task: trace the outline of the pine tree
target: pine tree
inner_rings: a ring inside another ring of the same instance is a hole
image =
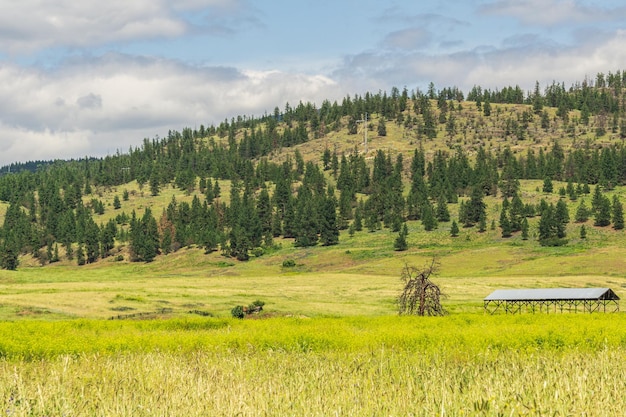
[[[152,214],[150,209],[146,208],[141,221],[145,236],[143,259],[146,262],[152,262],[159,252],[160,244],[160,238],[156,221]]]
[[[159,180],[156,169],[153,169],[153,171],[150,177],[150,188],[151,196],[158,196],[160,191],[160,187]]]
[[[327,195],[322,201],[322,207],[320,219],[320,239],[323,246],[327,246],[336,245],[339,241],[339,229],[337,225],[336,201],[332,187],[329,187]]]
[[[456,133],[456,120],[455,115],[451,113],[448,118],[446,124],[446,132],[448,136],[448,137],[452,138]]]
[[[60,258],[59,259],[58,244],[55,243],[53,253],[51,258],[50,259],[50,263],[52,263],[59,262]]]
[[[436,210],[437,214],[436,216],[438,221],[442,222],[446,222],[450,221],[450,214],[448,208],[447,203],[444,197],[440,196],[438,200],[437,206]]]
[[[542,112],[543,108],[543,99],[540,90],[539,82],[537,80],[535,87],[535,88],[532,99],[533,103],[533,110],[535,114],[539,114]]]
[[[528,240],[529,234],[529,226],[528,221],[526,217],[524,217],[522,221],[521,228],[521,234],[522,240]]]
[[[603,196],[602,191],[599,184],[594,188],[594,193],[592,199],[592,201],[591,210],[595,213],[599,210],[602,202]]]
[[[284,207],[283,222],[283,238],[291,238],[295,237],[296,229],[296,215],[294,207],[294,199],[290,196],[287,200]]]
[[[567,189],[567,194],[572,201],[576,201],[578,197],[578,195],[574,186],[571,180],[569,182],[568,180],[566,191]]]
[[[538,228],[539,230],[539,235],[538,237],[540,242],[547,242],[555,237],[554,226],[555,222],[554,217],[554,205],[549,205],[543,210],[542,210]]]
[[[544,180],[542,190],[545,193],[552,193],[553,191],[553,186],[552,179],[548,176],[544,178]]]
[[[580,238],[582,239],[586,239],[587,235],[587,233],[585,225],[583,223],[580,228]]]
[[[483,113],[485,117],[487,117],[491,116],[491,105],[488,99],[486,99],[483,106]]]
[[[594,225],[602,227],[610,225],[611,221],[611,202],[608,197],[602,196],[597,206],[597,210],[595,212],[594,221]]]
[[[353,237],[356,231],[355,228],[354,222],[352,223],[351,223],[348,229],[349,236],[352,237]]]
[[[130,223],[130,233],[129,240],[132,261],[140,261],[149,262],[153,261],[156,256],[159,252],[160,242],[160,238],[156,221],[152,214],[150,209],[146,208],[141,219],[137,219],[135,212],[133,211]]]
[[[502,236],[503,238],[507,238],[512,236],[510,220],[506,209],[504,205],[503,205],[500,216],[500,227],[502,231]]]
[[[429,202],[423,207],[422,216],[422,223],[426,231],[431,231],[437,228],[438,224],[437,223],[437,219],[435,215],[433,205]]]
[[[486,213],[483,212],[480,217],[479,219],[478,226],[478,232],[482,233],[486,231],[487,227],[486,222]],[[495,223],[492,228],[493,229],[495,229]]]
[[[361,223],[363,222],[362,215],[363,210],[362,205],[363,207],[362,199],[357,206],[355,210],[354,220],[353,223],[356,232],[357,231],[362,231],[363,224]]]
[[[318,232],[319,226],[318,222],[316,202],[314,198],[306,187],[301,186],[298,194],[296,216],[295,240],[294,245],[298,247],[302,247],[315,246],[318,242]]]
[[[273,237],[273,230],[272,208],[269,195],[267,188],[262,188],[262,189],[257,200],[256,213],[260,221],[262,235],[267,239],[269,237]]]
[[[563,199],[559,199],[556,205],[555,212],[556,232],[557,238],[562,238],[566,237],[566,227],[570,220],[567,205]]]
[[[100,229],[90,216],[87,220],[85,232],[85,240],[84,238],[86,257],[86,263],[92,263],[96,262],[100,254]]]
[[[612,213],[613,229],[620,230],[624,229],[624,225],[623,206],[618,197],[614,194],[612,205]]]
[[[324,171],[330,170],[331,166],[331,150],[326,147],[323,153],[322,161],[323,163],[323,167]]]
[[[110,251],[114,248],[115,242],[115,238],[117,234],[117,226],[114,220],[110,219],[102,228],[100,234],[100,239],[101,253],[102,259],[110,255]]]
[[[524,216],[524,205],[521,199],[517,193],[512,198],[510,207],[509,212],[509,217],[511,228],[511,232],[516,232],[521,230],[522,224],[522,218],[526,216]]]
[[[379,120],[377,131],[378,131],[378,135],[381,136],[385,137],[387,134],[386,126],[384,117],[380,117]]]
[[[77,251],[77,256],[76,254],[77,260],[77,265],[82,266],[83,264],[84,266],[86,262],[85,257],[84,250],[82,245],[79,245]]]
[[[4,229],[6,234],[4,240],[0,246],[0,265],[3,269],[10,270],[16,270],[19,265],[19,241],[14,230],[8,229]],[[6,224],[6,218],[5,221]]]
[[[114,209],[116,209],[116,210],[121,208],[121,203],[118,195],[116,195],[114,196],[113,205]]]
[[[476,186],[472,189],[472,193],[469,201],[464,205],[465,211],[465,216],[464,227],[470,227],[479,222],[481,217],[482,216],[486,215],[486,206],[483,200],[484,192],[480,187]]]
[[[394,250],[399,251],[404,251],[408,249],[408,244],[406,238],[408,234],[408,229],[406,223],[404,223],[402,228],[399,233],[394,243]]]
[[[453,220],[451,226],[450,233],[452,237],[458,237],[459,233],[459,228],[457,223],[456,220]]]
[[[575,221],[579,223],[583,223],[587,221],[590,215],[589,210],[586,205],[584,199],[579,203],[575,216]]]

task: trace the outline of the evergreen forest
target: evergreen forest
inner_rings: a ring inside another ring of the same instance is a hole
[[[249,261],[281,242],[291,242],[295,248],[336,245],[356,234],[389,230],[388,238],[397,251],[407,250],[407,223],[420,223],[424,234],[445,226],[454,237],[464,230],[477,234],[496,227],[502,239],[518,236],[545,246],[568,245],[567,223],[593,221],[593,227],[620,230],[624,228],[623,203],[617,195],[610,197],[606,193],[626,183],[626,70],[597,75],[570,86],[557,82],[525,92],[517,85],[494,90],[474,86],[467,94],[454,87],[438,88],[431,83],[426,90],[402,88],[350,96],[334,102],[285,104],[262,116],[236,116],[219,124],[169,131],[165,137],[146,138],[141,145],[103,158],[15,163],[0,170],[0,198],[5,209],[0,232],[0,267],[14,271],[27,256],[45,265],[65,260],[86,265],[110,257],[126,262],[147,262],[191,246],[241,261]],[[129,210],[128,202],[136,193],[155,198],[163,196],[169,203]],[[526,199],[519,184],[528,180],[540,181],[542,199]],[[174,187],[191,198],[189,202],[168,198],[165,191]],[[489,216],[485,197],[497,198],[499,216]],[[536,234],[528,230],[530,221],[537,225]],[[576,238],[584,238],[585,225]]]

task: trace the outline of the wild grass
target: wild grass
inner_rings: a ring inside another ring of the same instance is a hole
[[[287,318],[243,321],[208,319],[137,322],[113,322],[85,320],[60,323],[42,322],[0,323],[2,333],[18,336],[12,347],[3,347],[0,363],[0,404],[8,415],[70,415],[81,416],[136,415],[200,416],[369,415],[619,415],[626,405],[623,394],[626,350],[626,339],[621,331],[625,315],[555,315],[492,316],[471,314],[461,314],[440,318],[386,317],[371,318]]]
[[[174,355],[161,353],[104,356],[100,355],[66,356],[47,361],[11,363],[0,361],[0,393],[3,410],[13,416],[42,415],[108,416],[116,415],[162,416],[329,416],[409,415],[418,416],[448,415],[452,416],[475,415],[573,415],[606,416],[620,415],[626,405],[623,394],[624,349],[604,350],[590,354],[573,351],[563,354],[540,352],[533,355],[511,353],[497,354],[487,352],[476,357],[441,355],[420,355],[413,352],[395,352],[382,349],[375,352],[353,353],[290,353],[275,351],[233,356],[210,352]]]

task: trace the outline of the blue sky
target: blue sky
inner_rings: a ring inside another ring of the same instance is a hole
[[[165,136],[168,130],[214,124],[237,115],[260,115],[299,101],[341,100],[344,96],[393,88],[425,89],[431,80],[439,88],[456,85],[466,92],[476,83],[491,89],[516,84],[529,91],[538,80],[543,88],[554,80],[569,85],[600,72],[626,70],[626,7],[619,1],[547,0],[424,1],[282,0],[122,0],[94,1],[0,0],[0,166],[15,161],[107,155],[139,145],[145,137]]]

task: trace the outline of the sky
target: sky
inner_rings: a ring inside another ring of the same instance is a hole
[[[168,131],[214,125],[238,115],[261,116],[287,103],[332,101],[367,92],[390,91],[392,87],[425,90],[431,81],[438,88],[456,86],[466,93],[475,85],[493,89],[516,84],[529,92],[538,80],[542,88],[555,81],[569,86],[588,77],[593,80],[596,74],[626,70],[626,7],[622,1],[544,0],[387,0],[271,0],[55,0],[0,0],[0,165],[25,161],[107,156],[141,145],[144,138],[166,137]]]

